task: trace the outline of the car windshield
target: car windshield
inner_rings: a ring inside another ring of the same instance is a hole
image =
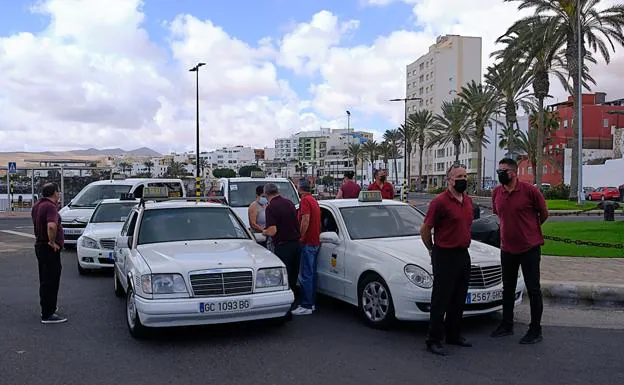
[[[166,242],[227,239],[250,239],[243,226],[229,208],[211,207],[189,207],[187,208],[168,208],[149,210],[144,211],[138,234],[138,244],[146,244]]]
[[[91,218],[91,223],[102,223],[109,222],[107,223],[118,222],[125,222],[126,219],[131,209],[138,203],[133,201],[127,201],[129,202],[117,203],[108,203],[99,205],[94,212]]]
[[[232,207],[247,207],[256,199],[256,187],[262,185],[263,187],[266,182],[261,180],[257,181],[235,182],[230,182],[229,187],[229,195],[228,204]],[[296,205],[299,204],[299,198],[293,186],[290,182],[271,182],[277,186],[281,195],[290,200]]]
[[[355,240],[360,239],[392,238],[399,237],[415,236],[419,235],[419,230],[425,218],[413,207],[405,205],[368,205],[364,206],[343,208],[340,209],[348,231],[351,238]]]
[[[111,185],[108,184],[104,185],[93,185],[85,187],[80,193],[78,193],[71,203],[71,207],[95,207],[102,199],[114,199],[119,198],[122,194],[127,193],[131,190],[131,185]]]

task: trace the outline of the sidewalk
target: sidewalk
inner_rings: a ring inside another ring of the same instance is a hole
[[[610,304],[624,305],[624,258],[595,258],[543,256],[541,264],[541,279],[543,296],[556,299],[594,302]]]
[[[26,211],[0,211],[0,219],[19,219],[30,218],[31,214],[30,210]]]

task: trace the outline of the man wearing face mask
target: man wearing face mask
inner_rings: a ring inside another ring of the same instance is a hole
[[[431,299],[430,320],[429,329],[426,341],[427,350],[438,355],[447,355],[441,343],[444,334],[446,344],[468,347],[472,346],[461,334],[461,327],[464,306],[469,285],[471,261],[468,249],[471,242],[471,227],[473,219],[473,206],[471,198],[465,193],[467,186],[467,173],[464,165],[454,164],[447,173],[448,189],[434,198],[429,205],[425,219],[420,231],[422,241],[429,251],[432,263],[434,279]],[[435,232],[432,242],[432,228]]]
[[[520,341],[521,344],[532,344],[542,341],[541,318],[543,310],[543,303],[540,285],[540,271],[541,247],[544,243],[541,226],[548,219],[548,212],[545,200],[542,194],[535,186],[518,180],[517,175],[518,166],[516,160],[505,158],[499,162],[498,177],[500,184],[492,191],[492,205],[494,214],[500,218],[501,258],[503,281],[503,321],[492,334],[492,338],[513,335],[513,315],[518,271],[521,266],[530,303],[531,315],[531,322],[528,331]]]
[[[375,181],[367,187],[369,191],[380,191],[383,199],[394,199],[394,188],[391,183],[386,181],[386,174],[384,170],[375,170],[373,176]]]
[[[266,218],[265,211],[268,204],[268,200],[263,191],[264,187],[263,185],[259,185],[256,189],[256,198],[250,205],[248,209],[248,218],[252,231],[260,233],[265,229],[266,225]],[[267,248],[267,241],[259,243],[259,244]]]

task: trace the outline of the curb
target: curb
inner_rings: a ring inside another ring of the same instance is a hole
[[[544,297],[561,300],[570,301],[588,301],[593,303],[610,304],[617,306],[624,306],[624,285],[583,282],[569,282],[542,280],[541,285],[542,293]]]

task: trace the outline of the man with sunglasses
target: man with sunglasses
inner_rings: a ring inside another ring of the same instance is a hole
[[[469,283],[471,262],[468,248],[471,242],[471,227],[473,219],[473,206],[471,198],[465,193],[467,186],[467,171],[464,165],[454,164],[447,172],[448,189],[434,198],[429,205],[425,219],[420,231],[422,241],[430,253],[434,277],[431,302],[429,331],[426,340],[427,350],[434,354],[441,355],[447,354],[440,343],[444,334],[446,344],[468,347],[473,346],[461,336],[461,324]],[[432,228],[434,232],[432,243]]]
[[[503,279],[503,320],[493,333],[491,337],[501,337],[513,334],[513,317],[516,287],[519,267],[521,267],[530,302],[531,316],[531,321],[528,331],[520,340],[520,344],[532,344],[542,341],[541,319],[543,310],[543,303],[540,285],[540,271],[541,247],[544,243],[541,226],[548,219],[548,212],[545,200],[541,192],[534,186],[528,183],[520,181],[517,176],[518,166],[516,160],[505,158],[499,162],[498,179],[501,184],[492,191],[492,206],[494,214],[500,218],[501,248],[501,259]]]

